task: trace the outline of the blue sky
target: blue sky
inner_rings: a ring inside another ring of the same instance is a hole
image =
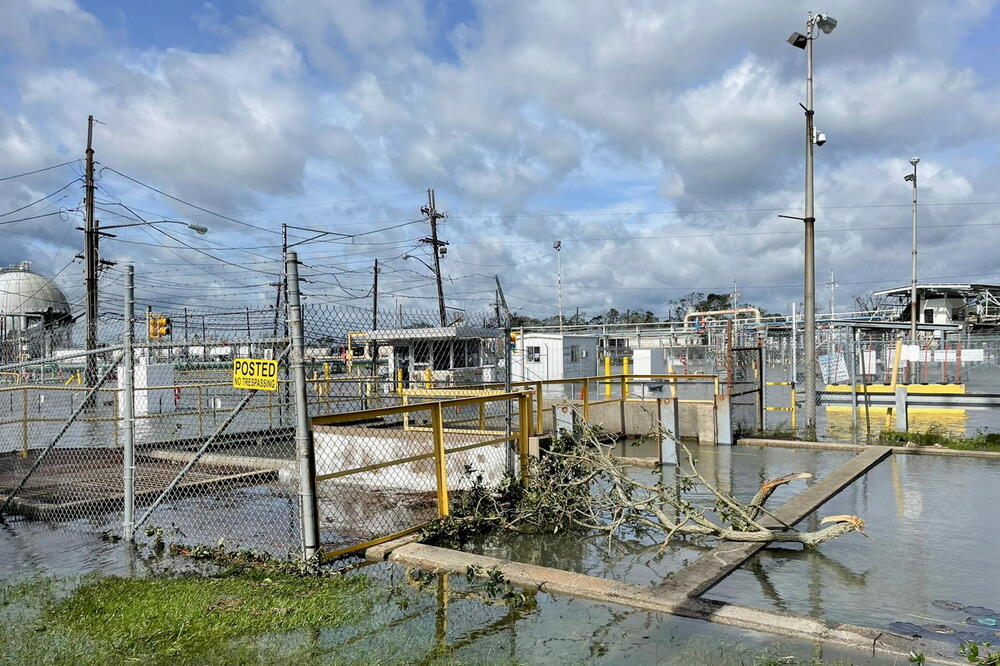
[[[289,1],[142,3],[33,0],[13,5],[0,32],[0,142],[10,175],[82,156],[88,112],[102,121],[95,137],[105,224],[120,224],[133,218],[194,220],[212,227],[204,238],[173,228],[176,241],[150,229],[129,229],[103,245],[104,257],[136,263],[142,300],[160,304],[223,307],[272,302],[271,276],[278,271],[280,223],[361,234],[355,241],[302,245],[311,301],[366,306],[374,258],[380,258],[384,303],[416,309],[433,307],[432,280],[407,254],[430,258],[418,240],[428,232],[417,220],[426,188],[435,187],[448,241],[446,297],[457,307],[484,309],[492,298],[491,275],[498,273],[512,302],[537,315],[555,313],[555,240],[562,240],[566,307],[593,314],[611,307],[665,312],[667,302],[690,291],[728,291],[734,281],[747,300],[781,311],[801,295],[801,238],[797,227],[776,214],[801,214],[803,54],[783,41],[815,7],[801,2],[500,2],[340,1],[303,4]],[[994,2],[974,0],[922,4],[835,2],[839,27],[816,41],[816,122],[831,138],[817,153],[818,275],[824,284],[832,267],[841,286],[837,301],[909,280],[909,191],[902,179],[912,154],[921,159],[921,274],[929,278],[986,282],[1000,280],[994,242],[1000,200],[998,11]],[[78,184],[31,209],[60,215],[8,225],[0,262],[32,261],[80,298]],[[73,181],[77,165],[0,183],[0,212],[16,209]],[[163,197],[136,180],[221,214],[222,218]]]

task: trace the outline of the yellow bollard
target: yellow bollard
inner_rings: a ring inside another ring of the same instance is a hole
[[[330,381],[331,377],[330,370],[330,365],[327,361],[323,365],[324,379],[326,380],[325,389],[325,394],[328,395],[331,393],[331,388]]]
[[[604,358],[604,374],[606,378],[611,377],[612,367],[612,360],[610,356]],[[610,399],[612,394],[612,388],[610,380],[606,379],[604,383],[604,394],[606,399]]]
[[[403,371],[401,368],[396,370],[396,393],[400,394],[403,388]]]
[[[425,388],[429,389],[433,388],[433,377],[432,372],[429,368],[424,371]]]
[[[623,357],[623,369],[622,373],[624,377],[622,383],[623,392],[622,397],[623,399],[627,399],[629,390],[627,376],[629,373],[630,365],[628,357]]]

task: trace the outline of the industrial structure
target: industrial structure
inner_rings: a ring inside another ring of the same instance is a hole
[[[54,350],[67,347],[70,343],[73,321],[69,301],[61,289],[50,279],[31,271],[31,262],[24,261],[0,270],[0,353],[0,358],[6,362],[27,360],[51,354]]]

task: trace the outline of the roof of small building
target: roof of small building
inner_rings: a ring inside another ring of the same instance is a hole
[[[449,326],[450,327],[391,328],[362,332],[354,336],[354,340],[360,342],[372,340],[384,343],[389,342],[420,341],[437,341],[463,339],[498,338],[503,333],[498,329],[481,328],[475,327]]]
[[[969,297],[985,291],[1000,292],[1000,285],[957,283],[928,283],[922,284],[918,283],[916,287],[918,292],[923,292],[925,299],[928,293],[940,297]],[[873,296],[891,296],[906,297],[910,295],[911,286],[907,285],[872,292]]]

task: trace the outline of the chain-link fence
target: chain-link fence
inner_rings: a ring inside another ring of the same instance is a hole
[[[98,324],[98,350],[84,352],[82,326],[17,333],[3,338],[0,374],[0,495],[3,516],[76,522],[130,536],[162,535],[176,542],[260,550],[285,557],[302,549],[303,501],[302,448],[295,439],[300,417],[328,416],[382,408],[416,408],[393,436],[391,419],[381,426],[353,433],[346,460],[337,460],[324,434],[315,460],[320,470],[339,470],[359,452],[384,460],[395,448],[380,453],[373,443],[396,437],[395,447],[409,450],[432,438],[426,416],[431,404],[464,396],[455,386],[489,398],[508,385],[506,333],[498,328],[497,314],[465,315],[445,326],[437,325],[437,313],[369,311],[317,304],[300,307],[301,348],[292,354],[292,324],[285,307],[235,310],[149,307],[134,313],[130,296],[117,313],[104,312]],[[512,464],[512,442],[518,438],[518,399],[451,406],[443,413],[450,486],[459,490],[481,474],[489,481]],[[359,515],[357,487],[367,487],[366,496],[418,507],[427,488],[390,483],[392,477],[367,475],[325,485],[320,501],[323,538],[336,547],[371,529]],[[270,390],[239,388],[234,379],[234,366],[276,362]],[[297,359],[302,365],[301,400],[293,371]],[[86,359],[95,357],[98,377],[90,381]],[[330,506],[349,507],[353,513],[341,515]],[[298,301],[295,279],[288,287]]]

